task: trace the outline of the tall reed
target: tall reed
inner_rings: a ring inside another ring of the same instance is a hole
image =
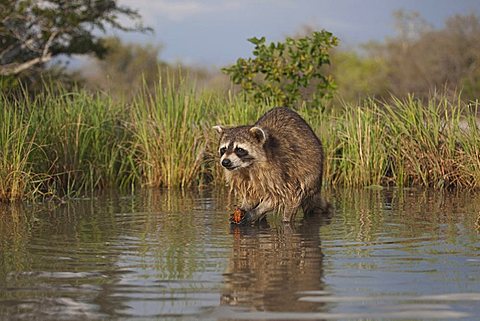
[[[17,102],[7,102],[3,96],[1,102],[3,106],[0,111],[0,201],[12,201],[20,199],[31,198],[34,190],[36,189],[36,176],[32,169],[32,164],[30,161],[30,156],[36,147],[34,143],[34,135],[30,134],[31,120],[23,109],[18,107]]]
[[[376,109],[376,105],[369,102],[364,106],[355,106],[347,107],[341,115],[336,119],[334,127],[335,137],[337,141],[336,145],[334,149],[335,153],[334,158],[329,160],[333,163],[334,170],[330,179],[330,184],[351,186],[372,185],[381,185],[385,177],[388,165],[388,154],[385,142],[386,129],[383,122]]]
[[[74,193],[78,191],[83,192],[101,188],[127,185],[134,179],[128,174],[133,171],[125,150],[128,137],[123,125],[126,120],[124,111],[126,107],[114,104],[110,98],[101,94],[93,95],[81,90],[71,93],[60,91],[59,93],[47,92],[45,97],[40,97],[36,99],[31,107],[33,121],[38,130],[38,136],[37,140],[42,149],[42,155],[38,156],[37,170],[49,174],[51,178],[51,185],[61,193]]]
[[[132,148],[134,163],[140,176],[140,181],[145,185],[153,187],[190,187],[205,183],[205,179],[202,175],[202,167],[206,151],[206,144],[205,135],[207,118],[208,100],[205,96],[197,95],[193,87],[182,84],[174,86],[174,79],[167,79],[165,84],[159,83],[153,92],[144,91],[141,96],[137,97],[132,107],[130,125],[133,139]]]
[[[393,184],[399,186],[425,186],[437,188],[456,187],[480,187],[479,177],[475,169],[478,163],[479,135],[476,110],[479,104],[474,104],[474,111],[470,106],[459,99],[455,100],[445,97],[432,97],[426,104],[411,96],[402,100],[393,97],[391,102],[385,103],[370,101],[360,106],[345,106],[345,110],[335,122],[335,129],[337,133],[336,156],[332,161],[335,168],[329,181],[334,184],[340,183],[347,186],[357,186]]]
[[[34,98],[27,96],[14,100],[1,94],[0,129],[0,200],[24,199],[47,194],[63,195],[88,192],[102,188],[143,186],[156,187],[192,187],[223,184],[223,172],[218,164],[217,147],[218,135],[211,127],[218,124],[229,126],[254,123],[271,105],[254,106],[241,95],[227,95],[197,90],[181,76],[175,75],[160,81],[154,91],[145,90],[131,103],[115,101],[103,93],[93,94],[80,89],[69,92],[63,89],[48,90]],[[412,97],[403,100],[392,98],[388,104],[370,100],[360,104],[348,104],[326,111],[302,107],[299,111],[323,141],[325,151],[324,180],[326,185],[359,186],[381,185],[476,188],[480,187],[480,130],[477,117],[479,102],[468,104],[459,99],[437,96],[424,103]]]

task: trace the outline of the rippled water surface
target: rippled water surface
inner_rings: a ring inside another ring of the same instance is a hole
[[[418,190],[339,190],[326,192],[335,209],[332,217],[300,219],[292,226],[284,225],[272,216],[265,225],[254,227],[231,228],[226,220],[233,207],[231,200],[219,192],[185,193],[170,191],[149,191],[125,197],[113,195],[73,201],[63,205],[28,206],[28,205],[0,207],[0,320],[360,320],[478,320],[480,316],[480,194],[431,192]]]

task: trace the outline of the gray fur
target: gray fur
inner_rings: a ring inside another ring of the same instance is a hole
[[[219,126],[214,128],[220,133],[219,152],[223,152],[220,158],[220,162],[225,168],[226,179],[241,201],[240,208],[246,211],[248,220],[252,223],[263,218],[268,212],[277,211],[283,213],[283,221],[288,222],[293,221],[298,210],[301,206],[306,215],[326,210],[326,205],[321,196],[322,176],[324,158],[322,144],[311,128],[296,112],[284,107],[277,107],[267,112],[252,126],[241,126],[229,128]]]

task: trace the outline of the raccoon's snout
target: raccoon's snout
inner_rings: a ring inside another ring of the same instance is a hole
[[[232,163],[230,159],[226,158],[224,159],[223,159],[221,163],[223,167],[225,167],[227,169],[232,169]]]

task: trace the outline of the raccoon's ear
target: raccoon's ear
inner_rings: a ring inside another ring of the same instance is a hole
[[[249,129],[250,132],[253,136],[259,143],[263,143],[266,141],[267,137],[267,136],[265,132],[262,128],[255,126]]]
[[[213,126],[212,129],[214,129],[220,134],[222,134],[224,131],[224,127],[219,125],[215,125],[217,126]]]

